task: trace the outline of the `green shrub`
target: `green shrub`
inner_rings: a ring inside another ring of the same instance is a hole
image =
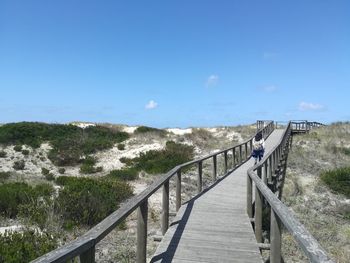
[[[22,150],[22,145],[16,145],[12,148],[17,152],[21,152]]]
[[[126,181],[129,181],[137,179],[138,175],[138,170],[135,168],[123,168],[125,169],[117,170],[113,170],[106,176],[112,177],[110,178],[115,178]]]
[[[6,158],[7,154],[5,151],[1,150],[0,153],[0,158]]]
[[[344,147],[343,146],[342,151],[345,155],[349,155],[350,157],[350,148],[346,148]]]
[[[96,152],[96,151],[112,147],[115,143],[119,143],[129,138],[128,133],[115,130],[100,126],[91,126],[83,129],[73,125],[50,124],[31,122],[22,122],[18,123],[11,123],[0,126],[0,144],[25,144],[35,148],[39,147],[41,143],[47,141],[51,143],[54,148],[49,152],[48,156],[51,161],[57,165],[61,166],[74,165],[78,164],[80,160],[80,156]]]
[[[101,167],[95,167],[96,161],[93,157],[88,156],[86,159],[84,159],[82,164],[80,168],[80,173],[86,174],[90,174],[98,172],[100,172],[104,169]]]
[[[152,150],[145,153],[140,153],[139,157],[137,157],[131,160],[131,165],[138,170],[143,170],[151,174],[164,173],[168,171],[174,167],[178,165],[189,161],[193,159],[193,153],[194,147],[188,145],[176,143],[172,141],[167,141],[165,150]]]
[[[0,174],[0,182],[4,182],[6,180],[11,176],[11,172],[5,172],[1,171]]]
[[[168,132],[164,130],[151,127],[143,126],[141,126],[137,128],[134,132],[136,134],[153,133],[157,134],[162,137],[164,137],[167,133]]]
[[[132,195],[132,189],[127,183],[117,180],[108,180],[107,178],[95,179],[61,176],[56,179],[56,183],[64,186],[65,187],[61,190],[57,199],[57,209],[64,219],[66,227],[74,225],[86,225],[91,226],[99,222],[119,207],[120,202],[121,202]]]
[[[118,150],[125,150],[125,144],[118,144],[117,146]]]
[[[60,174],[64,174],[66,170],[64,169],[66,168],[59,168],[58,171]]]
[[[51,233],[43,232],[39,233],[38,231],[30,230],[26,230],[22,232],[5,232],[4,234],[0,234],[0,263],[9,263],[28,262],[56,248],[57,246],[57,239]]]
[[[32,200],[36,200],[43,197],[50,197],[53,192],[53,186],[46,184],[41,184],[34,187],[30,186],[25,183],[20,183],[9,183],[0,185],[0,213],[5,216],[11,218],[15,218],[18,213],[19,206],[28,203]]]
[[[25,166],[25,162],[22,160],[18,161],[15,161],[13,165],[13,168],[16,170],[24,170]]]
[[[122,156],[119,160],[120,162],[125,164],[129,166],[132,165],[133,162],[131,158],[123,157]]]
[[[49,181],[53,181],[55,179],[54,174],[50,173],[49,173],[45,175],[45,178]]]
[[[23,155],[27,155],[25,156],[29,155],[29,150],[25,149],[21,151]]]
[[[44,174],[44,176],[49,174],[50,172],[51,171],[47,169],[43,167],[42,169],[41,167],[41,172],[43,176]]]
[[[321,179],[329,188],[335,192],[340,194],[344,194],[347,198],[350,198],[350,167],[346,167],[342,168],[339,168],[334,170],[330,170],[322,173],[320,177]]]

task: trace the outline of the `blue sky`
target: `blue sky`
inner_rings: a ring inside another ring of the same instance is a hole
[[[234,0],[120,1],[76,1],[32,1],[0,0],[0,122],[35,121],[56,122],[85,121],[119,123],[132,125],[139,124],[160,127],[176,127],[250,124],[257,119],[272,119],[276,120],[305,119],[327,122],[350,119],[350,1],[345,0],[243,1]]]

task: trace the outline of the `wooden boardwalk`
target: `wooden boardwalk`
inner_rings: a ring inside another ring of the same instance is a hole
[[[222,263],[227,262],[262,262],[262,260],[252,227],[246,211],[246,196],[247,170],[255,163],[251,158],[225,178],[216,184],[192,199],[182,206],[158,247],[151,261],[152,262],[177,262],[181,263],[202,262],[218,262]],[[278,142],[283,134],[283,130],[275,130],[266,141],[266,152],[270,151]]]

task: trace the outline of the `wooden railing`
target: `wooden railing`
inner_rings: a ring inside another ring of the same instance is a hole
[[[286,206],[280,201],[282,194],[283,187],[286,170],[288,153],[290,147],[293,130],[301,130],[301,127],[306,133],[312,127],[317,127],[323,125],[319,123],[301,122],[295,121],[289,122],[279,143],[257,164],[248,170],[247,183],[247,213],[254,225],[256,239],[262,249],[270,249],[270,263],[283,262],[281,254],[281,239],[282,227],[285,227],[293,236],[302,250],[311,262],[333,262],[319,244]],[[265,220],[270,221],[270,244],[263,243],[263,224],[263,210],[267,211],[270,210],[270,217],[266,216]]]
[[[304,120],[299,121],[293,120],[292,122],[291,120],[292,128],[292,133],[302,133],[310,131],[313,128],[317,128],[323,126],[324,126],[324,124],[317,122],[311,122]]]
[[[218,156],[223,155],[223,164],[224,176],[230,173],[239,166],[250,158],[250,154],[252,150],[252,141],[253,137],[240,144],[183,164],[177,166],[151,184],[148,188],[136,196],[132,198],[125,204],[83,235],[70,243],[48,253],[31,262],[39,263],[48,262],[65,262],[76,257],[80,257],[80,262],[88,263],[95,262],[95,246],[119,224],[134,211],[137,210],[137,237],[136,260],[139,263],[146,263],[147,238],[148,198],[161,188],[163,193],[162,202],[161,227],[163,236],[169,227],[169,183],[170,179],[175,178],[176,182],[176,211],[178,211],[182,203],[181,192],[181,171],[193,165],[197,166],[197,193],[201,193],[203,186],[202,175],[203,177],[203,161],[212,159],[213,168],[212,173],[212,182],[218,181]],[[259,129],[263,134],[265,138],[269,136],[274,129],[274,125],[272,121],[268,122],[265,121]],[[229,152],[232,152],[232,167],[228,166]]]

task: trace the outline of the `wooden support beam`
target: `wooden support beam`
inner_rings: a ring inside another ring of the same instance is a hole
[[[83,263],[95,263],[95,246],[92,247],[86,251],[81,254],[80,257],[80,262]]]
[[[166,181],[163,186],[162,203],[162,235],[164,235],[168,229],[169,225],[169,181]]]
[[[176,211],[178,211],[180,209],[181,205],[181,200],[182,202],[181,197],[181,170],[180,168],[177,172],[176,179]]]
[[[137,210],[137,242],[136,261],[138,263],[146,263],[147,247],[147,227],[148,207],[148,200],[146,199],[143,203],[142,202]]]

